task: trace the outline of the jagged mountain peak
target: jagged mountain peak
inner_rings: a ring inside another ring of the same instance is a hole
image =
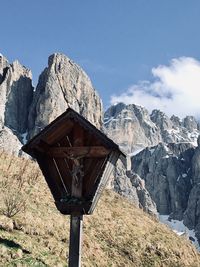
[[[14,79],[18,80],[19,78],[18,76],[20,75],[20,79],[21,77],[25,77],[30,79],[32,84],[32,74],[31,70],[23,65],[17,60],[14,61],[14,62],[9,65],[9,69],[11,70],[13,77],[12,77],[14,81]]]
[[[199,130],[200,126],[199,128],[199,123],[197,121],[194,116],[186,116],[183,120],[183,126],[190,131],[195,130]]]
[[[105,114],[109,113],[107,114],[111,117],[112,117],[121,112],[126,106],[124,103],[120,102],[121,103],[118,103],[109,107],[106,111]]]
[[[156,144],[161,141],[161,137],[157,127],[151,120],[148,111],[144,107],[138,106],[134,104],[126,105],[123,102],[118,104],[110,107],[105,113],[104,120],[104,124],[106,133],[126,151],[129,153],[131,153],[136,150],[139,150],[144,147]]]
[[[90,84],[92,82],[84,70],[77,64],[74,61],[64,54],[59,52],[55,52],[57,53],[54,53],[48,57],[48,69],[58,74],[61,74],[67,70],[70,72],[74,71],[74,77],[78,79],[76,72],[83,75],[85,79],[87,79]],[[97,95],[97,92],[96,93]]]
[[[0,73],[2,70],[3,69],[8,66],[8,63],[9,65],[7,58],[6,60],[6,56],[5,58],[0,52]]]
[[[66,110],[66,108],[70,107],[74,109],[99,128],[101,128],[103,118],[102,109],[103,111],[102,102],[97,93],[94,89],[90,80],[86,73],[75,63],[66,56],[60,53],[55,53],[48,58],[48,66],[42,73],[39,78],[39,80],[29,114],[29,136],[31,137],[38,133],[38,132]]]
[[[156,109],[155,109],[151,112],[150,116],[152,120],[152,121],[156,121],[158,119],[166,120],[170,120],[171,119],[167,116],[168,115],[163,112],[163,111]]]
[[[9,67],[10,67],[14,70],[12,71],[19,69],[17,68],[22,69],[24,69],[22,70],[26,73],[31,73],[31,70],[26,67],[27,66],[22,65],[18,59],[16,59],[12,62],[10,63],[8,60],[4,55],[0,53],[0,70],[1,72],[4,68]]]
[[[53,66],[55,68],[54,71],[61,71],[62,67],[63,64],[67,64],[69,63],[73,65],[74,64],[75,64],[69,57],[64,54],[60,53],[55,53],[51,54],[48,58],[48,68],[51,68]]]
[[[7,69],[9,65],[9,63],[7,59],[1,54],[0,55],[0,84],[4,81]]]
[[[48,65],[52,65],[53,63],[54,62],[59,59],[61,58],[65,58],[63,59],[70,61],[70,58],[66,55],[60,52],[56,52],[52,54],[48,57]]]
[[[151,116],[157,115],[162,116],[164,117],[167,116],[164,112],[158,109],[154,109],[153,111],[152,109]]]
[[[28,139],[37,133],[54,119],[65,111],[69,107],[74,109],[101,129],[103,119],[102,102],[96,91],[95,91],[89,78],[85,72],[79,66],[66,56],[60,53],[55,53],[49,56],[48,65],[41,74],[35,90],[32,85],[32,74],[30,70],[24,66],[17,60],[11,63],[1,54],[0,57],[0,134],[3,129],[2,136],[11,138],[11,132],[5,134],[6,129],[10,129],[13,134],[13,140],[18,138],[22,143],[27,135]],[[17,155],[19,151],[19,145],[13,148]],[[9,150],[6,144],[4,150]]]
[[[20,141],[21,136],[26,130],[28,126],[28,117],[29,107],[32,101],[33,92],[32,81],[32,75],[30,70],[20,64],[17,60],[10,64],[6,58],[1,55],[0,58],[0,134],[4,144],[3,146],[5,150],[9,151],[13,150],[18,155],[20,148]],[[18,140],[18,144],[12,147],[9,146],[9,144],[16,144],[16,140]]]
[[[180,127],[182,125],[182,121],[178,116],[172,115],[170,119],[175,127]]]
[[[150,116],[151,120],[163,131],[167,129],[171,129],[172,127],[172,123],[169,117],[163,112],[159,110],[155,110],[157,109],[153,110]]]
[[[0,62],[3,61],[7,61],[8,62],[7,58],[1,53],[0,54]]]
[[[186,207],[193,182],[197,186],[194,190],[195,198],[190,198],[190,206],[195,207],[193,202],[197,202],[200,189],[199,184],[200,179],[199,174],[200,167],[199,163],[200,153],[200,148],[194,149],[192,142],[196,142],[200,127],[194,117],[188,116],[182,120],[175,116],[169,117],[161,111],[155,109],[150,116],[146,108],[133,104],[127,105],[123,103],[119,103],[106,110],[104,123],[107,134],[124,149],[129,153],[150,146],[155,147],[147,148],[135,157],[140,160],[133,164],[134,168],[131,175],[127,175],[125,166],[119,162],[115,169],[114,182],[114,189],[120,193],[136,202],[149,212],[155,212],[155,204],[151,199],[149,192],[154,198],[160,211],[164,213],[176,212],[177,218],[183,218],[183,212],[187,210],[187,221],[196,219]],[[62,53],[55,53],[49,57],[47,66],[40,76],[35,92],[33,89],[31,71],[15,60],[11,65],[4,56],[0,55],[0,147],[14,148],[18,153],[21,145],[20,140],[26,136],[32,137],[59,115],[65,111],[67,107],[72,107],[100,129],[102,125],[102,103],[88,76],[79,66]],[[146,180],[148,192],[144,186],[142,178]],[[190,170],[191,158],[193,158],[192,167]],[[197,227],[193,221],[192,227]],[[135,174],[136,171],[140,177]]]
[[[111,115],[109,116],[114,116],[118,114],[122,111],[127,110],[134,110],[138,112],[144,113],[148,113],[147,109],[142,106],[137,105],[133,103],[134,104],[126,104],[122,102],[119,102],[119,103],[112,105],[105,111],[105,114],[108,113]]]
[[[104,124],[107,132],[114,141],[119,143],[121,147],[129,153],[134,153],[138,150],[147,146],[152,146],[158,144],[159,142],[170,143],[191,142],[195,145],[197,145],[197,138],[200,133],[200,128],[198,123],[193,116],[188,116],[182,120],[176,116],[173,116],[170,118],[163,112],[157,109],[153,110],[151,114],[143,107],[133,104],[127,105],[123,103],[118,104],[110,107],[105,113],[104,120]]]

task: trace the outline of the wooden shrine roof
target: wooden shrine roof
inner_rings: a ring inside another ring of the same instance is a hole
[[[22,147],[23,151],[34,157],[34,151],[35,149],[39,149],[39,145],[43,146],[44,150],[44,144],[42,144],[43,141],[52,146],[54,144],[60,141],[66,134],[70,134],[71,133],[75,123],[79,124],[84,128],[86,132],[95,136],[95,139],[101,141],[105,146],[115,150],[115,149],[121,151],[119,152],[125,156],[126,156],[119,148],[119,146],[115,143],[102,132],[77,112],[70,108],[68,108],[63,114],[58,117],[47,126],[39,133],[35,136]],[[89,140],[88,143],[93,143],[94,140]]]
[[[92,205],[95,206],[108,178],[109,178],[112,168],[115,164],[120,154],[125,155],[114,142],[83,117],[72,109],[68,108],[64,113],[53,121],[38,134],[29,141],[22,149],[31,156],[37,159],[39,165],[54,197],[57,208],[64,214],[71,214],[75,212],[83,214],[90,214]]]

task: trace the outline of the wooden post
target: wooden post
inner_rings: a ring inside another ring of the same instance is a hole
[[[83,215],[75,215],[71,214],[70,219],[70,234],[69,255],[69,267],[81,267],[81,251],[82,235],[82,231]],[[72,180],[71,191],[71,196],[76,198],[78,199],[82,197],[82,181],[84,174],[82,168],[81,161],[82,160],[75,157],[73,160]],[[83,144],[83,137],[84,133],[82,128],[78,125],[77,124],[77,128],[73,136],[73,145],[76,146],[82,146]]]
[[[83,216],[81,215],[77,216],[73,215],[71,215],[70,220],[70,236],[69,255],[69,267],[81,267],[81,252],[82,234],[82,228]]]

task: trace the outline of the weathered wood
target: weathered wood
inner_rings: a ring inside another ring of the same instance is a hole
[[[47,153],[50,147],[49,144],[48,144],[43,140],[41,139],[39,143],[40,144],[35,145],[35,149],[38,149],[36,150],[43,153]]]
[[[73,147],[79,146],[83,146],[84,144],[84,136],[85,136],[83,127],[81,127],[79,123],[78,123],[74,125],[73,132]]]
[[[50,132],[44,137],[44,141],[45,141],[50,144],[55,144],[71,131],[73,129],[74,123],[70,120],[67,121],[67,123],[63,120],[59,122],[54,126],[54,130]]]
[[[78,158],[74,156],[70,157],[73,159],[72,174],[72,175],[71,196],[74,197],[81,198],[82,196],[82,185],[84,173],[83,166],[83,160]],[[84,129],[78,124],[76,124],[73,130],[73,147],[79,146],[83,146],[84,144]]]
[[[65,196],[61,196],[63,197],[61,199],[64,197],[69,195],[69,192],[66,186],[66,183],[64,182],[63,177],[61,174],[60,170],[55,159],[53,157],[53,163],[56,169],[58,176],[59,177],[63,187],[64,188]]]
[[[83,217],[82,215],[78,216],[71,215],[70,222],[70,236],[69,255],[69,267],[81,267],[81,252],[82,234],[82,229]]]
[[[52,193],[54,197],[56,204],[60,211],[66,214],[72,213],[89,214],[89,206],[93,205],[91,212],[92,212],[102,190],[102,184],[104,187],[105,181],[105,176],[108,177],[108,173],[104,171],[106,163],[112,152],[117,151],[121,153],[118,146],[79,114],[69,108],[65,113],[60,116],[46,127],[23,147],[23,150],[37,159]],[[60,202],[60,207],[57,203]]]
[[[47,127],[34,137],[32,138],[30,142],[23,146],[23,151],[29,154],[35,158],[34,151],[36,148],[39,152],[40,150],[40,144],[41,140],[45,142],[50,145],[55,144],[59,141],[65,136],[69,134],[72,130],[74,125],[74,123],[72,120],[68,119],[66,124],[66,118],[62,115],[60,121],[58,117],[54,122],[53,122],[47,126]]]
[[[56,170],[53,163],[53,159],[47,158],[42,155],[42,154],[37,152],[36,154],[36,158],[42,172],[46,179],[46,181],[53,195],[55,200],[60,200],[61,197],[63,193],[63,191],[60,179],[59,178]]]
[[[67,157],[72,158],[80,158],[84,157],[99,158],[107,156],[110,152],[110,150],[102,146],[91,146],[83,147],[79,146],[81,147],[52,147],[47,150],[47,155],[52,157],[63,158]]]
[[[71,186],[72,176],[70,164],[69,160],[61,158],[54,158],[54,160],[55,160],[61,176],[62,176],[63,182],[64,182],[68,192],[69,192],[70,195],[71,193]]]
[[[82,189],[83,183],[82,185],[84,173],[83,166],[83,160],[81,159],[76,159],[81,156],[79,152],[80,152],[80,146],[82,147],[84,144],[84,132],[82,127],[78,124],[77,123],[73,129],[73,137],[72,144],[73,148],[75,147],[79,147],[78,151],[76,150],[78,155],[75,155],[74,151],[73,150],[70,156],[69,154],[69,157],[74,159],[73,161],[72,172],[72,176],[71,193],[72,197],[81,198],[82,196]],[[82,221],[83,217],[82,215],[78,216],[71,215],[70,222],[70,238],[69,259],[69,267],[80,267],[81,265],[81,252],[82,230]]]
[[[84,186],[83,184],[84,195],[88,197],[89,196],[90,196],[94,188],[95,183],[99,176],[101,176],[101,172],[100,172],[102,165],[104,161],[104,159],[99,160],[95,159],[91,163],[90,171],[84,179]]]
[[[102,176],[99,185],[98,183],[98,188],[95,188],[94,186],[95,194],[95,195],[93,199],[93,202],[89,211],[89,214],[91,214],[94,210],[101,195],[111,174],[116,163],[120,155],[119,151],[113,151],[109,156],[109,158],[106,164],[106,167],[104,168]]]
[[[115,163],[119,156],[120,152],[119,147],[115,143],[79,114],[70,108],[46,127],[21,149],[36,158],[43,173],[54,198],[57,209],[63,214],[71,214],[70,229],[69,264],[69,267],[81,267],[81,249],[82,227],[83,214],[91,214],[97,203],[104,188]]]
[[[88,214],[91,206],[91,201],[87,201],[82,203],[80,202],[74,203],[63,201],[64,202],[56,201],[55,203],[57,208],[61,213],[65,215],[69,215],[74,214],[72,215]]]

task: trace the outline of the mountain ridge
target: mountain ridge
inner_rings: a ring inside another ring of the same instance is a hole
[[[198,174],[200,170],[198,165],[199,155],[199,148],[197,144],[197,138],[200,132],[200,126],[194,117],[188,116],[182,120],[176,116],[169,117],[159,110],[154,110],[151,114],[143,107],[134,104],[126,105],[122,103],[112,106],[105,112],[103,126],[103,110],[102,101],[94,89],[88,76],[79,66],[63,54],[57,53],[49,56],[48,65],[41,74],[36,88],[33,89],[31,71],[16,61],[11,64],[0,54],[0,102],[1,106],[0,123],[0,148],[16,155],[22,155],[20,149],[23,143],[40,131],[68,107],[73,108],[97,127],[102,130],[132,157],[132,169],[128,171],[126,162],[118,161],[111,177],[109,187],[128,199],[137,207],[141,208],[148,213],[157,216],[157,209],[162,214],[169,215],[173,218],[183,220],[188,227],[196,230],[198,239],[200,240],[200,229],[198,197],[199,190],[198,181],[194,186],[190,182],[190,175],[185,179],[182,165],[183,160],[179,158],[179,154],[184,154],[186,158],[182,157],[188,169],[193,166],[192,180],[199,181]],[[155,192],[160,186],[161,198],[165,198],[165,209],[161,210],[161,203]],[[153,186],[149,186],[154,179],[152,173],[160,177]],[[166,173],[170,168],[175,169],[167,177]],[[161,169],[156,169],[157,164]],[[178,193],[176,198],[174,192]],[[188,181],[184,184],[183,180]],[[179,186],[177,190],[177,181]]]
[[[27,156],[21,150],[22,143],[24,143],[40,131],[58,116],[64,112],[69,107],[73,108],[92,123],[98,128],[102,128],[103,111],[102,102],[100,98],[92,86],[90,79],[80,67],[66,56],[60,53],[56,53],[48,57],[48,65],[41,74],[36,88],[33,88],[31,82],[31,74],[29,70],[17,63],[17,68],[12,72],[15,79],[11,77],[7,89],[14,98],[17,95],[16,88],[12,86],[16,79],[18,83],[21,76],[29,79],[29,87],[22,86],[21,91],[30,91],[30,102],[25,97],[21,99],[22,101],[21,106],[18,100],[13,102],[13,98],[8,96],[2,99],[4,106],[10,106],[8,114],[9,119],[12,123],[7,126],[11,128],[6,128],[6,120],[2,120],[2,131],[0,127],[0,135],[1,139],[0,146],[6,151],[19,155]],[[137,190],[136,185],[130,182],[129,178],[126,174],[126,163],[119,160],[115,170],[115,177],[111,178],[115,180],[110,187],[119,193],[122,192],[130,200],[134,199],[136,204],[148,212],[157,216],[156,208],[154,203],[146,190],[142,188],[141,192]],[[19,132],[17,123],[21,118],[20,107],[25,105],[24,116],[26,124],[23,125],[23,129]],[[2,70],[8,67],[12,68],[13,64],[9,64],[5,58],[1,58],[2,64]],[[5,75],[4,80],[7,81]]]
[[[133,104],[127,105],[123,103],[119,103],[107,109],[104,116],[104,125],[106,133],[114,139],[121,147],[123,149],[129,153],[133,153],[138,150],[142,149],[148,146],[152,146],[156,145],[161,142],[167,143],[176,142],[191,142],[197,146],[197,139],[200,132],[200,125],[193,116],[187,116],[182,120],[174,115],[170,118],[163,112],[159,110],[153,110],[151,114],[143,107]]]
[[[62,53],[56,53],[48,57],[48,65],[41,74],[36,89],[32,84],[32,75],[30,70],[22,65],[16,60],[11,64],[1,53],[0,58],[0,134],[4,136],[4,139],[12,139],[16,144],[12,148],[5,142],[2,148],[17,155],[22,153],[19,148],[22,143],[36,134],[58,116],[62,114],[69,106],[81,114],[98,128],[102,128],[103,110],[102,101],[93,87],[89,78],[85,72],[75,63]]]
[[[152,200],[156,205],[159,215],[168,216],[169,220],[176,220],[183,221],[184,225],[190,229],[195,231],[196,237],[200,243],[200,225],[199,214],[200,206],[198,200],[200,176],[200,169],[199,165],[200,159],[200,149],[199,124],[193,116],[187,116],[182,120],[176,116],[169,117],[159,110],[153,110],[150,115],[145,108],[133,104],[127,105],[121,103],[111,107],[105,112],[105,123],[106,131],[110,137],[122,147],[131,157],[131,171],[139,176],[142,181]]]

